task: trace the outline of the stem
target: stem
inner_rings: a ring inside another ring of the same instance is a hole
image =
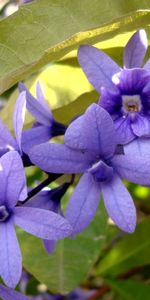
[[[112,289],[109,285],[105,284],[100,288],[100,289],[95,292],[96,293],[87,299],[88,300],[98,300],[104,295]],[[136,274],[143,269],[143,266],[140,266],[133,268],[129,270],[126,272],[122,273],[116,277],[116,279],[123,280],[123,279],[127,279],[131,277]]]
[[[50,174],[45,180],[36,187],[33,189],[28,193],[28,197],[23,201],[18,201],[17,206],[19,206],[26,203],[27,201],[38,193],[45,187],[54,181],[58,178],[64,174]]]
[[[41,183],[36,187],[33,189],[28,193],[28,197],[23,201],[18,201],[17,206],[20,206],[24,204],[31,198],[41,191],[43,188],[47,186],[58,178],[64,174],[54,174],[52,173],[47,175],[49,176]],[[70,182],[68,182],[64,183],[64,190],[62,195],[62,193],[61,191],[62,197],[64,195],[70,185],[74,183],[75,175],[76,174],[72,174]]]
[[[100,298],[101,297],[111,290],[111,288],[107,285],[103,285],[99,290],[95,292],[96,293],[87,299],[88,300],[99,300]]]

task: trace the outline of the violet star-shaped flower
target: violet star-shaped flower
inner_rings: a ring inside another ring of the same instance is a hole
[[[81,66],[87,77],[96,89],[101,95],[99,102],[100,105],[110,113],[114,121],[117,137],[118,144],[125,144],[133,140],[134,138],[144,136],[150,136],[150,60],[141,68],[148,44],[146,34],[144,30],[139,30],[131,37],[124,50],[124,69],[121,69],[112,59],[99,49],[89,45],[81,45],[78,52],[78,59]]]
[[[67,127],[64,125],[58,122],[54,119],[51,111],[50,108],[45,100],[39,83],[37,83],[36,90],[36,96],[37,100],[32,96],[23,83],[19,83],[19,88],[21,92],[24,91],[26,92],[26,99],[27,103],[26,105],[29,112],[35,117],[36,121],[36,122],[33,127],[27,130],[23,131],[22,138],[22,147],[24,152],[28,154],[30,148],[34,146],[47,141],[51,138],[55,136],[61,135],[65,133]]]
[[[17,205],[18,200],[22,201],[27,197],[26,182],[22,161],[20,155],[15,151],[9,151],[0,158],[0,180],[1,184],[0,203],[0,275],[7,286],[14,288],[17,284],[20,278],[22,269],[22,261],[21,254],[16,235],[14,224],[22,228],[29,233],[43,239],[57,240],[65,237],[71,234],[72,230],[67,220],[56,213],[38,208],[26,207]]]
[[[84,173],[74,191],[68,204],[66,217],[73,227],[75,233],[82,231],[92,220],[96,212],[100,198],[100,192],[102,192],[106,209],[109,215],[118,226],[123,230],[130,233],[134,231],[136,223],[136,214],[133,201],[129,193],[121,181],[120,177],[142,185],[149,185],[150,181],[150,161],[149,157],[140,157],[131,152],[125,155],[115,155],[116,144],[115,135],[116,135],[112,119],[108,113],[97,104],[92,104],[86,111],[84,115],[80,117],[70,124],[65,134],[65,145],[60,144],[48,143],[33,147],[30,152],[30,157],[33,162],[45,171],[57,173]]]

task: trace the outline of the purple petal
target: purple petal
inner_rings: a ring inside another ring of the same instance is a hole
[[[112,81],[112,76],[116,73],[120,72],[120,69],[118,65],[108,56],[105,53],[98,49],[92,46],[88,45],[81,45],[78,51],[78,60],[81,66],[87,77],[90,82],[98,92],[100,92],[102,86],[106,87],[112,90],[116,91],[116,89]]]
[[[26,93],[27,108],[29,111],[35,118],[38,122],[46,126],[49,126],[51,124],[52,120],[51,116],[51,112],[48,112],[41,104],[41,103],[34,98],[27,89],[23,83],[19,83],[19,89],[21,92],[23,91],[27,92]]]
[[[131,126],[134,134],[139,137],[144,136],[150,136],[150,117],[143,116],[140,114],[138,114],[136,118],[135,122],[132,123]]]
[[[47,126],[39,126],[23,131],[22,136],[22,146],[23,152],[27,153],[27,155],[29,151],[33,146],[41,144],[48,141],[51,137],[51,128]]]
[[[0,179],[1,185],[0,202],[3,203],[5,202],[8,207],[11,208],[15,206],[18,200],[24,200],[27,196],[26,183],[26,179],[22,162],[20,155],[15,151],[11,151],[3,155],[0,159]]]
[[[29,298],[25,296],[20,293],[15,291],[12,289],[6,287],[2,285],[0,285],[0,298],[4,300],[29,300]]]
[[[56,241],[52,240],[43,240],[43,243],[44,247],[48,254],[52,254],[54,252],[56,245]]]
[[[66,217],[68,221],[69,221],[73,228],[73,234],[78,233],[85,229],[90,223],[94,217],[100,200],[100,184],[96,182],[91,174],[87,173],[85,173],[81,178],[72,195],[68,203],[67,208]]]
[[[67,236],[71,235],[72,231],[72,229],[70,225],[66,219],[57,214],[53,212],[41,209],[28,207],[18,207],[14,208],[14,220],[15,224],[22,228],[26,231],[40,238],[44,239],[55,240],[62,239]]]
[[[2,147],[6,147],[4,148],[9,147],[7,148],[18,150],[18,146],[15,139],[13,137],[7,128],[6,126],[5,128],[5,126],[1,120],[0,121],[0,146]]]
[[[149,81],[143,89],[141,95],[141,100],[143,108],[143,110],[145,114],[149,114],[150,106],[150,83]]]
[[[140,94],[142,90],[145,86],[150,80],[150,75],[146,70],[139,68],[136,68],[132,69],[125,69],[123,70],[119,73],[114,75],[112,80],[116,85],[123,95],[136,95]]]
[[[12,288],[16,288],[15,287],[18,283],[20,279],[22,270],[22,259],[20,250],[18,242],[15,231],[14,226],[11,221],[10,219],[9,221],[1,223],[0,224],[0,274],[2,278],[6,285]]]
[[[4,155],[5,154],[10,151],[10,150],[9,146],[8,148],[1,148],[0,146],[0,157]],[[11,150],[12,150],[12,149],[11,148]]]
[[[52,113],[49,106],[48,105],[48,104],[45,99],[43,93],[39,82],[37,82],[36,87],[36,94],[37,100],[41,105],[48,113],[51,118],[53,118]]]
[[[102,192],[106,209],[109,215],[116,225],[124,231],[129,233],[133,233],[135,229],[136,223],[136,212],[135,208],[134,203],[128,191],[124,185],[122,183],[120,179],[117,175],[115,175],[112,181],[108,183],[104,183],[101,185],[102,189]]]
[[[60,144],[49,143],[46,143],[33,147],[29,153],[29,156],[32,162],[43,170],[48,172],[59,173],[80,173],[82,172],[90,166],[91,162],[89,157],[90,156],[85,153],[80,152],[82,151],[77,151],[70,149],[64,145]]]
[[[23,4],[32,2],[34,0],[21,0],[21,4],[22,2]]]
[[[105,88],[101,88],[101,95],[98,104],[106,110],[111,114],[116,115],[114,114],[118,115],[120,112],[122,108],[122,100],[119,92],[117,93],[112,93]]]
[[[26,105],[26,92],[21,92],[16,102],[15,108],[14,111],[13,122],[14,126],[14,130],[17,142],[19,147],[20,153],[22,153],[21,145],[22,131],[25,117]]]
[[[135,155],[137,154],[133,152],[130,154],[120,155],[116,155],[112,160],[113,166],[114,168],[121,178],[125,179],[131,182],[136,183],[140,185],[149,186],[150,184],[150,158],[145,156]]]
[[[125,117],[121,117],[115,120],[114,121],[114,126],[116,130],[116,139],[118,144],[126,144],[133,140],[136,137],[134,133],[133,132],[131,125],[131,122],[129,117],[123,118]]]
[[[149,58],[143,68],[149,72],[150,72],[150,60]]]
[[[55,198],[58,199],[54,201],[50,198],[52,197],[52,193],[58,189],[58,188],[51,190],[47,188],[46,187],[46,191],[45,189],[43,190],[33,197],[23,205],[27,207],[32,207],[44,209],[53,211],[54,212],[58,213],[60,206],[59,199]],[[57,191],[56,193],[56,198],[57,196]],[[58,197],[60,196],[59,194]]]
[[[140,158],[141,157],[145,157],[145,156],[150,158],[150,139],[148,138],[138,138],[136,139],[130,143],[124,146],[124,153],[127,155],[132,155],[132,154]]]
[[[102,108],[96,104],[92,104],[86,111],[84,115],[80,117],[70,124],[70,125],[66,131],[65,136],[65,144],[70,147],[75,149],[86,150],[97,153],[101,156],[106,158],[113,155],[115,150],[116,145],[114,125],[112,119],[108,113]]]
[[[127,68],[132,68],[141,67],[144,58],[147,50],[148,45],[147,36],[145,30],[141,29],[133,34],[133,35],[128,42],[124,49],[124,66]]]

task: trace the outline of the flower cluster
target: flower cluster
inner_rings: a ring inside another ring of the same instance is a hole
[[[140,30],[133,35],[127,44],[124,51],[124,68],[119,67],[113,60],[100,50],[92,46],[84,45],[79,48],[78,56],[79,62],[89,80],[101,95],[98,104],[92,103],[82,116],[78,116],[67,126],[56,121],[44,97],[39,83],[37,83],[36,98],[32,96],[23,83],[18,84],[20,93],[15,106],[13,119],[14,137],[9,131],[4,124],[0,121],[0,180],[1,184],[0,205],[0,275],[7,286],[13,288],[18,284],[21,275],[22,263],[21,254],[15,231],[15,224],[29,233],[41,238],[48,253],[53,251],[57,240],[80,233],[88,226],[94,217],[102,194],[107,212],[116,225],[124,231],[130,233],[134,232],[136,224],[136,210],[131,196],[121,180],[125,179],[138,185],[150,186],[150,60],[142,67],[147,47],[147,40],[145,30]],[[27,190],[24,168],[33,165],[37,166],[49,176],[33,190]],[[61,208],[61,199],[69,187],[74,181],[75,174],[82,175],[68,202],[65,214]],[[46,186],[63,174],[71,174],[71,180],[52,190]],[[24,121],[26,109],[32,114],[35,119],[33,127],[23,131]],[[64,144],[50,142],[51,137],[64,135]]]

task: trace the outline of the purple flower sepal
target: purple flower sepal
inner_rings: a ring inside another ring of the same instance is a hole
[[[1,184],[0,203],[0,275],[7,286],[14,288],[17,284],[19,282],[22,270],[22,259],[20,250],[15,231],[15,224],[29,233],[43,239],[58,240],[70,235],[72,231],[70,224],[61,216],[51,211],[48,211],[40,208],[17,206],[17,201],[23,201],[27,197],[26,180],[22,161],[20,155],[15,151],[9,151],[0,158],[0,180]]]
[[[47,172],[66,173],[84,173],[82,176],[73,193],[68,204],[66,217],[74,229],[74,233],[78,233],[88,226],[95,214],[100,200],[100,192],[102,192],[106,209],[109,215],[116,224],[124,231],[131,233],[134,231],[136,223],[136,213],[133,201],[129,193],[126,188],[122,183],[120,177],[142,185],[149,185],[150,181],[150,161],[149,157],[140,156],[132,151],[128,151],[127,155],[119,154],[115,154],[116,148],[116,135],[112,118],[103,108],[96,104],[92,104],[83,115],[70,124],[65,134],[65,145],[50,143],[44,143],[31,149],[30,153],[30,157],[33,162]]]
[[[61,210],[61,199],[67,190],[70,184],[71,183],[65,183],[55,189],[45,188],[40,192],[29,200],[25,205],[25,206],[30,207],[34,207],[49,210],[58,214],[62,216],[63,216],[63,214]],[[52,254],[54,252],[56,244],[56,241],[54,240],[50,240],[44,239],[43,242],[44,247],[48,254]]]
[[[54,119],[51,111],[50,108],[46,102],[39,83],[37,83],[36,90],[36,100],[27,89],[24,84],[20,82],[19,84],[19,88],[20,92],[25,91],[26,93],[27,108],[29,112],[33,115],[36,121],[33,126],[33,127],[27,130],[23,131],[22,138],[22,147],[24,152],[28,154],[29,150],[34,146],[47,141],[51,138],[59,135],[63,135],[65,133],[67,126],[62,124],[58,122]]]
[[[124,50],[124,69],[121,69],[113,60],[100,50],[90,45],[81,45],[78,52],[78,59],[81,66],[87,77],[96,89],[101,95],[99,102],[100,105],[110,113],[114,121],[117,137],[117,144],[126,144],[137,137],[146,136],[150,136],[150,60],[141,68],[148,44],[146,34],[144,30],[138,30],[131,38],[128,42]]]

